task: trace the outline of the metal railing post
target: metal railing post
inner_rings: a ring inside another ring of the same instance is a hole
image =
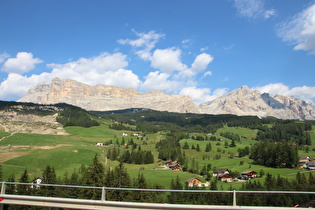
[[[105,187],[102,187],[102,194],[101,201],[106,201],[106,194]]]
[[[5,188],[5,182],[2,182],[1,193],[0,194],[5,194],[5,190],[6,186]]]
[[[236,202],[237,204],[236,199],[236,192],[237,191],[233,190],[233,206],[236,206]]]

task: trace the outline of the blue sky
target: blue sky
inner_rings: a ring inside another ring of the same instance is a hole
[[[18,100],[33,86],[44,81],[49,82],[55,77],[72,79],[92,85],[101,84],[135,88],[139,91],[162,90],[171,94],[190,95],[197,104],[214,99],[244,85],[270,94],[293,95],[309,101],[315,102],[315,0],[171,0],[133,0],[65,0],[1,0],[0,5],[0,100]]]

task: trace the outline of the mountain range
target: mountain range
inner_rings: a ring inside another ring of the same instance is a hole
[[[305,101],[293,96],[272,95],[267,93],[262,93],[257,90],[251,90],[246,86],[236,89],[225,95],[217,98],[211,101],[205,102],[198,106],[192,100],[190,96],[168,94],[160,90],[150,91],[146,93],[139,92],[132,88],[123,88],[114,86],[102,85],[89,85],[70,79],[63,79],[55,78],[50,83],[44,82],[32,87],[25,96],[18,100],[20,102],[29,102],[43,104],[65,103],[77,106],[90,111],[104,111],[119,110],[133,108],[144,108],[162,111],[185,113],[223,114],[231,114],[243,116],[246,115],[252,115],[262,117],[266,117],[270,116],[282,119],[315,120],[315,108],[314,104]]]

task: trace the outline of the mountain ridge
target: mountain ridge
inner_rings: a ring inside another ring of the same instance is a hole
[[[159,90],[155,90],[144,93],[138,92],[133,88],[124,88],[113,86],[102,85],[100,84],[92,86],[70,79],[64,79],[54,78],[51,83],[40,83],[29,90],[25,96],[17,101],[24,102],[29,102],[43,104],[65,103],[77,106],[90,111],[104,111],[119,110],[131,108],[144,108],[162,111],[185,113],[220,114],[232,114],[241,116],[250,115],[261,117],[266,117],[271,116],[282,119],[315,120],[315,108],[314,104],[302,100],[293,96],[272,95],[268,93],[262,93],[257,90],[252,90],[245,85],[211,101],[205,102],[198,106],[194,104],[190,96],[176,95],[169,94]]]

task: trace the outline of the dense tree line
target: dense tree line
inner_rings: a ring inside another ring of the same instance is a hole
[[[269,167],[287,167],[289,168],[297,166],[298,162],[298,150],[297,146],[292,144],[287,143],[275,142],[261,141],[251,146],[250,158],[254,160],[257,164],[263,165]]]
[[[278,191],[315,191],[315,175],[312,173],[303,173],[297,172],[295,179],[289,180],[280,176],[274,176],[268,173],[265,177],[265,181],[262,183],[258,181],[254,180],[244,183],[241,190],[258,191],[269,191],[273,190]],[[239,205],[271,206],[287,206],[292,207],[298,204],[303,206],[310,201],[315,199],[315,196],[311,194],[257,194],[251,193],[250,195],[241,193],[239,200]]]
[[[148,184],[143,174],[139,173],[136,178],[131,179],[126,168],[122,162],[114,168],[105,168],[99,159],[97,155],[92,158],[92,163],[88,166],[82,165],[79,170],[74,169],[70,176],[66,171],[62,177],[57,177],[55,171],[54,167],[47,165],[42,174],[42,184],[55,184],[93,186],[100,187],[135,188],[146,189],[148,188],[161,189],[161,186],[156,184],[151,186]],[[124,201],[145,202],[166,203],[164,202],[174,203],[214,205],[232,205],[232,195],[227,193],[203,192],[193,193],[173,192],[169,193],[159,192],[124,191],[116,190],[106,190],[106,200]],[[247,191],[255,191],[259,190],[270,191],[276,190],[287,191],[315,191],[315,177],[312,172],[307,174],[297,172],[295,179],[289,179],[278,176],[273,176],[270,174],[265,175],[265,180],[261,183],[260,181],[254,180],[247,182],[242,185],[242,190]],[[99,200],[101,196],[101,189],[95,189],[63,188],[43,185],[39,186],[33,183],[32,187],[25,185],[6,185],[6,194],[13,194],[43,196],[62,197],[88,199],[94,199]],[[250,193],[252,194],[240,193],[237,198],[237,205],[244,206],[287,206],[292,207],[297,204],[304,204],[311,200],[314,200],[314,195],[308,194],[259,194]],[[204,190],[202,189],[218,190],[217,180],[211,181],[209,188],[201,188],[194,186],[190,187],[184,184],[178,176],[170,182],[170,189],[183,190],[183,189],[194,190]],[[31,183],[27,170],[25,170],[17,181],[23,183]],[[27,207],[11,206],[5,206],[4,209],[27,209]],[[16,182],[13,174],[9,176],[8,182]],[[211,166],[203,166],[206,168],[211,168]]]
[[[134,131],[134,129],[129,126],[124,125],[121,123],[112,123],[114,124],[110,125],[109,126],[110,129],[121,130],[127,130]]]
[[[98,121],[91,119],[91,118],[86,111],[79,110],[75,109],[68,109],[60,112],[58,118],[57,116],[57,121],[60,123],[65,127],[70,126],[74,126],[89,127],[96,126],[100,125]]]
[[[120,149],[115,147],[108,150],[106,156],[106,157],[112,161],[118,160],[119,161],[124,163],[135,164],[147,164],[154,163],[154,157],[152,152],[150,151],[142,150],[140,144],[137,148],[137,144],[134,144],[133,143],[131,153],[129,149],[127,149],[122,152],[121,153]]]
[[[240,142],[240,136],[237,134],[230,132],[220,132],[220,136],[230,139],[236,141]]]
[[[175,132],[171,132],[166,135],[166,139],[164,139],[156,143],[156,147],[159,153],[158,158],[164,160],[178,160],[182,158],[182,153],[179,141],[182,139],[187,138],[188,138],[187,134],[183,133]]]
[[[100,161],[97,155],[95,155],[92,160],[92,164],[88,166],[82,165],[79,170],[74,169],[71,175],[65,172],[64,177],[57,177],[53,166],[47,165],[43,172],[41,177],[38,178],[42,179],[41,184],[60,184],[67,185],[90,186],[101,187],[105,186],[107,187],[130,188],[144,188],[142,189],[150,188],[159,189],[162,187],[156,184],[151,186],[147,183],[143,174],[139,173],[137,178],[131,180],[126,168],[122,162],[112,169],[111,167],[105,168],[104,166]],[[6,194],[34,195],[37,196],[61,197],[72,198],[90,199],[101,200],[101,189],[68,188],[64,188],[42,185],[36,185],[35,183],[31,185],[14,185],[10,184],[6,185]],[[132,191],[106,190],[106,200],[148,202],[157,202],[160,200],[162,203],[164,199],[160,192],[142,192]],[[17,181],[14,175],[10,175],[7,181],[10,182],[33,183],[29,176],[26,169]],[[5,206],[5,209],[29,209],[25,206],[21,207],[17,206]],[[33,210],[33,207],[28,208]]]
[[[258,131],[257,135],[256,140],[267,140],[277,142],[286,142],[295,143],[299,145],[311,145],[311,139],[309,131],[312,129],[312,124],[308,122],[299,122],[301,123],[293,122],[289,121],[288,123],[284,123],[287,121],[283,121],[283,123],[279,123],[275,124],[270,128],[264,131]]]

